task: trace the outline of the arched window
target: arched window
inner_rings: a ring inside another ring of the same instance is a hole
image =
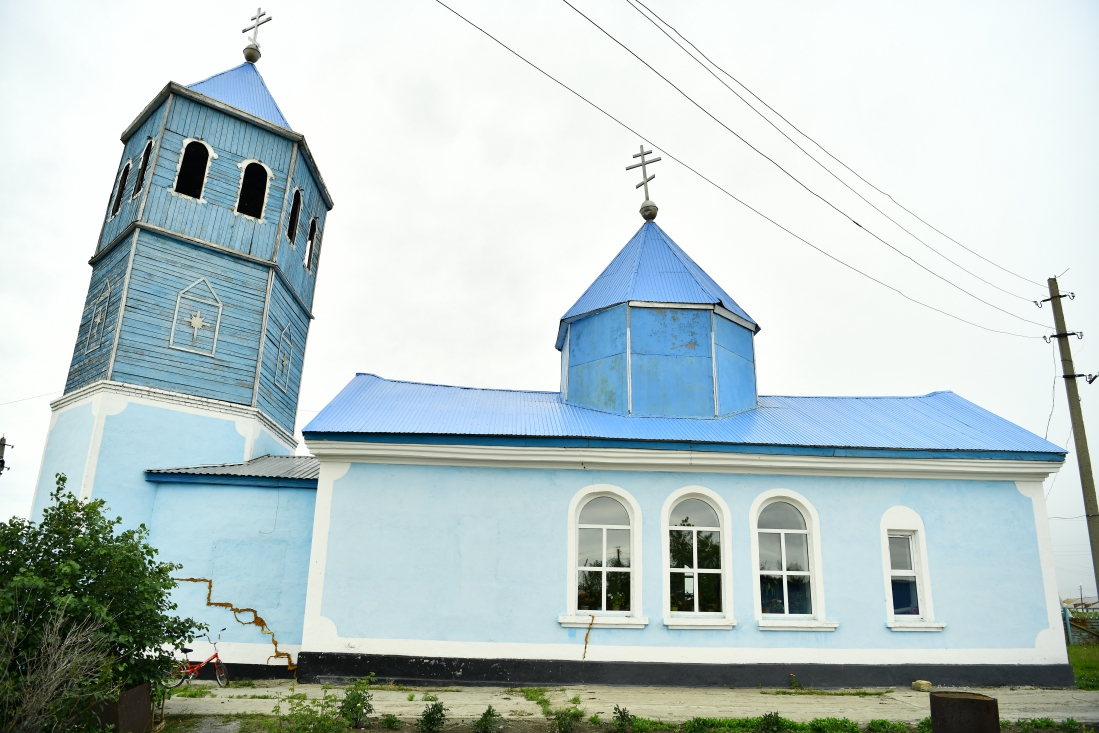
[[[311,271],[317,233],[317,221],[314,217],[310,222],[308,233],[305,255],[303,262],[307,271]]]
[[[787,501],[778,500],[765,505],[757,519],[760,597],[762,614],[813,615],[810,570],[810,538],[805,519],[800,510]]]
[[[145,181],[153,145],[151,138],[147,143],[142,154],[138,172],[131,198],[136,198],[143,188]]]
[[[294,191],[293,200],[286,234],[292,248],[295,248],[295,243],[297,231],[299,224],[300,214],[302,203],[302,197],[300,189]]]
[[[669,545],[670,611],[674,613],[719,613],[723,611],[722,594],[721,532],[718,514],[710,504],[698,498],[686,498],[673,508],[669,518]]]
[[[120,175],[118,181],[116,195],[111,210],[111,217],[115,216],[120,210],[126,187],[129,173],[131,166],[130,162],[127,162]]]
[[[205,144],[197,140],[191,140],[184,148],[174,188],[176,193],[197,199],[201,199],[211,153]]]
[[[622,502],[612,496],[598,496],[589,500],[581,509],[577,533],[577,611],[631,611],[631,527],[630,516]]]
[[[269,175],[267,169],[261,164],[257,162],[249,162],[243,170],[236,209],[237,213],[246,215],[258,219],[262,218],[266,198]]]

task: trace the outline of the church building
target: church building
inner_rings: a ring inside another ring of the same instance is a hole
[[[656,223],[657,206],[645,196],[640,227],[559,321],[560,385],[556,391],[517,391],[423,384],[358,373],[303,430],[308,456],[296,456],[295,413],[330,195],[303,135],[293,130],[256,69],[258,44],[251,44],[241,65],[188,87],[169,82],[122,134],[123,150],[91,261],[91,279],[64,395],[55,401],[33,509],[38,518],[60,471],[83,499],[103,499],[127,528],[145,524],[162,560],[180,563],[177,610],[224,631],[219,649],[232,674],[327,679],[374,674],[383,679],[483,684],[787,685],[790,673],[811,686],[895,686],[926,678],[942,685],[1071,685],[1042,484],[1064,462],[1064,450],[948,391],[909,397],[799,397],[758,395],[754,339],[761,326]]]

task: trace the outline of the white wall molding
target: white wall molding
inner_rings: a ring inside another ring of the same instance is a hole
[[[734,664],[868,664],[892,666],[899,664],[1064,664],[1062,644],[1060,655],[1052,645],[1018,648],[830,648],[806,645],[783,647],[766,646],[748,647],[742,645],[694,647],[628,645],[609,645],[589,642],[585,659],[589,661],[603,661]],[[575,642],[567,644],[552,644],[343,637],[332,637],[322,644],[319,637],[306,638],[301,650],[313,653],[332,652],[428,657],[495,659],[581,660],[584,653],[584,634],[577,633]]]
[[[1000,459],[929,459],[787,455],[676,450],[415,444],[320,440],[306,440],[312,454],[332,459],[364,463],[590,470],[618,470],[764,474],[1001,481],[1041,481],[1061,468],[1062,462]]]
[[[90,400],[100,394],[112,394],[124,397],[130,401],[199,414],[219,413],[236,418],[247,418],[257,420],[260,425],[292,452],[297,448],[297,442],[293,436],[261,411],[250,406],[174,392],[157,388],[100,380],[65,395],[50,403],[51,410],[56,413]]]
[[[1038,634],[1035,642],[1036,646],[1044,642],[1057,650],[1062,661],[1067,662],[1067,650],[1061,615],[1061,604],[1058,591],[1049,520],[1046,508],[1044,488],[1043,484],[1037,481],[1023,482],[1016,482],[1016,489],[1024,496],[1031,500],[1034,517],[1040,563],[1043,579],[1043,589],[1045,594],[1049,627]]]
[[[303,649],[329,649],[340,652],[349,650],[340,640],[334,623],[322,615],[322,604],[331,518],[332,498],[335,482],[347,474],[352,464],[348,462],[321,460],[315,504],[303,630]]]

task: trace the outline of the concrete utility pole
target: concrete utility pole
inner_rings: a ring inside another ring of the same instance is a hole
[[[1056,278],[1050,277],[1048,281],[1050,300],[1053,309],[1056,332],[1053,337],[1058,341],[1078,464],[1090,542],[1095,581],[1099,591],[1099,506],[1097,502],[1094,478],[1087,442],[1077,380],[1086,376],[1077,374],[1073,364],[1069,339],[1078,333],[1068,331],[1065,321],[1061,301],[1064,296],[1059,291]]]

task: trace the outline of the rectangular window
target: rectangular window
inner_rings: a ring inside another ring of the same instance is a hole
[[[917,576],[914,559],[914,537],[910,534],[890,534],[888,538],[891,572],[891,585],[894,616],[920,616]]]

